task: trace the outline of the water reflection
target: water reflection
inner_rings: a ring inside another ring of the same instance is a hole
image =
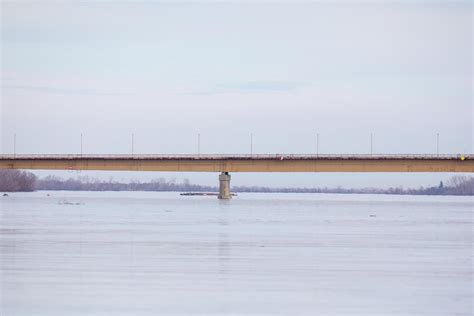
[[[229,235],[228,231],[229,227],[229,216],[228,211],[229,213],[228,207],[222,207],[219,213],[219,218],[218,225],[219,223],[218,242],[218,253],[219,271],[220,275],[224,276],[224,280],[227,280],[226,276],[229,272],[230,250]]]

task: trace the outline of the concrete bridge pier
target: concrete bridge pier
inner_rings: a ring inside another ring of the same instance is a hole
[[[221,199],[231,199],[230,184],[231,175],[227,172],[222,172],[219,176],[219,193],[218,198]]]

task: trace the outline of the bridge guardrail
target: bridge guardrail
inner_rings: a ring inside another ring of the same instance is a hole
[[[474,156],[473,154],[285,154],[280,154],[191,154],[102,154],[93,155],[91,154],[4,154],[0,155],[0,159],[8,160],[17,159],[35,160],[36,159],[132,159],[136,160],[163,159],[181,159],[204,160],[235,159],[254,159],[258,160],[267,159],[275,160],[296,159],[386,159],[472,159]]]

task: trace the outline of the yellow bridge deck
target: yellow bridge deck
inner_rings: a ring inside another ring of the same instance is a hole
[[[99,170],[132,171],[166,171],[189,172],[465,172],[470,173],[474,172],[474,155],[295,155],[276,154],[272,155],[0,155],[0,169],[30,169],[53,170]]]

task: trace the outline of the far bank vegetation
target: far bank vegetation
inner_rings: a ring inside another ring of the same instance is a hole
[[[160,178],[147,182],[133,181],[128,183],[115,181],[112,179],[106,181],[88,177],[84,177],[64,179],[53,176],[48,176],[39,180],[33,173],[19,170],[0,170],[0,192],[29,192],[37,190],[56,190],[79,191],[154,191],[158,192],[163,191],[186,192],[214,192],[218,191],[218,187],[192,184],[187,179],[180,183],[173,180],[168,180]],[[470,176],[458,175],[450,178],[446,183],[441,182],[436,186],[413,188],[408,188],[398,187],[385,189],[379,188],[371,188],[349,189],[340,187],[332,188],[325,187],[313,188],[284,188],[286,187],[275,188],[256,186],[233,186],[231,191],[236,192],[288,193],[329,193],[352,194],[385,194],[408,195],[474,195],[474,177]]]
[[[21,191],[26,192],[31,192],[36,190],[37,186],[37,177],[33,173],[17,170],[0,170],[0,192],[17,192]]]

